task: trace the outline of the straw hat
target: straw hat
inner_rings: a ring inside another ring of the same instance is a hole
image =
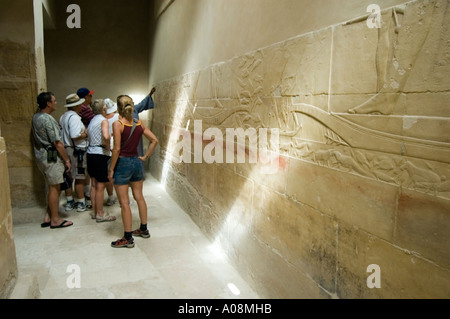
[[[80,98],[77,94],[71,94],[66,97],[66,103],[65,107],[73,107],[82,104],[85,100],[84,98]]]

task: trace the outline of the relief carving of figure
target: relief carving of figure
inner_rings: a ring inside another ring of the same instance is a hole
[[[436,1],[422,2],[418,7],[413,6],[409,7],[399,7],[391,9],[382,15],[382,19],[381,27],[377,29],[378,33],[378,42],[376,55],[377,85],[377,93],[372,97],[363,103],[348,110],[349,113],[368,114],[379,114],[388,115],[393,113],[395,106],[400,94],[404,92],[404,88],[413,69],[430,31],[435,9],[437,6]],[[408,23],[403,25],[401,20]]]

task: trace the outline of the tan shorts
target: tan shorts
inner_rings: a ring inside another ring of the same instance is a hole
[[[39,169],[43,174],[48,185],[54,185],[61,184],[63,181],[63,174],[65,169],[64,165],[59,158],[57,163],[48,163],[47,161],[43,162],[37,162],[37,165]]]
[[[87,168],[87,152],[84,152],[83,159],[82,163],[78,163],[78,156],[73,155],[75,154],[72,147],[67,147],[66,150],[67,153],[71,162],[72,167],[71,174],[73,179],[77,180],[81,180],[86,179],[88,175]]]

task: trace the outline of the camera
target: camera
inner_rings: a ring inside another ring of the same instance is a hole
[[[51,147],[50,146],[47,150],[47,162],[50,163],[56,163],[57,161],[58,153],[56,149],[57,148]]]

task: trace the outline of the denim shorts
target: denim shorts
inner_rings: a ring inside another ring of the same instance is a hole
[[[114,185],[126,185],[131,182],[135,182],[139,181],[144,180],[143,167],[143,163],[136,157],[119,157],[115,167],[114,176]]]

